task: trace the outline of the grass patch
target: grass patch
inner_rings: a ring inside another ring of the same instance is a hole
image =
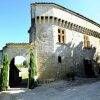
[[[22,73],[22,79],[28,79],[28,73]]]

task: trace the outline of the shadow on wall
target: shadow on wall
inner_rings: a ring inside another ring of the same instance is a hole
[[[59,47],[57,47],[56,51],[54,53],[50,52],[49,53],[47,52],[43,52],[45,55],[41,57],[40,57],[39,61],[40,59],[40,64],[39,69],[40,79],[44,79],[44,80],[49,78],[50,79],[54,78],[57,79],[62,79],[66,77],[66,73],[72,72],[76,72],[74,73],[79,76],[95,77],[93,76],[98,75],[99,67],[97,61],[99,59],[95,59],[94,61],[94,56],[96,52],[96,48],[95,47],[91,47],[90,49],[83,48],[83,42],[81,42],[77,45],[76,45],[71,42],[67,43],[66,45],[64,44],[60,45],[62,44],[57,43]],[[58,62],[58,56],[61,56],[61,63]],[[86,60],[87,60],[87,65],[86,62],[83,61]],[[87,72],[87,70],[90,70],[90,72]],[[46,48],[45,46],[44,48]],[[92,74],[94,75],[91,75]]]
[[[96,62],[97,64],[96,60],[94,64],[93,65],[94,60],[93,60],[96,50],[96,48],[95,47],[91,47],[90,49],[83,48],[83,42],[81,42],[77,45],[76,45],[71,42],[67,44],[67,46],[65,46],[63,45],[58,48],[57,47],[56,53],[57,55],[61,55],[62,57],[63,62],[66,69],[66,72],[69,72],[74,71],[78,76],[82,76],[86,75],[87,76],[85,72],[85,68],[86,64],[85,66],[84,61],[86,59],[90,61],[91,61],[92,65],[91,63],[91,72],[95,63],[97,66]],[[87,68],[89,65],[88,63]]]

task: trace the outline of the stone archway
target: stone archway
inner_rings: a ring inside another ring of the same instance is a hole
[[[29,43],[8,43],[10,44],[6,44],[6,45],[3,49],[3,55],[4,55],[6,51],[8,53],[8,57],[10,61],[9,68],[8,81],[9,79],[8,86],[12,87],[16,87],[18,83],[19,81],[20,83],[21,78],[18,76],[19,74],[17,67],[14,65],[15,57],[18,56],[23,56],[28,63],[30,59],[30,49],[34,48],[33,47],[33,45]]]
[[[19,71],[17,67],[15,66],[14,61],[15,63],[15,58],[13,58],[10,63],[9,68],[9,85],[10,87],[14,87],[18,85],[20,82],[21,81],[19,75]]]
[[[26,62],[27,62],[25,58],[22,56],[16,56],[16,57],[12,59],[9,65],[9,86],[12,87],[27,87],[28,85],[28,63],[23,63]]]

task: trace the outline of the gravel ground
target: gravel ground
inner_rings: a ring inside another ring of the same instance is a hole
[[[100,100],[100,79],[91,79],[87,78],[89,79],[83,78],[78,78],[74,81],[64,81],[64,80],[51,83],[42,85],[43,86],[36,87],[36,88],[31,90],[26,88],[13,88],[9,89],[9,91],[4,92],[0,93],[0,100]]]

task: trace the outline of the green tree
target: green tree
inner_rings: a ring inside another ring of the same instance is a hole
[[[26,60],[23,61],[23,66],[26,68],[28,68],[28,64]]]
[[[3,59],[3,67],[1,71],[1,76],[0,89],[2,91],[6,91],[8,88],[8,66],[9,64],[8,55],[9,54],[5,53]]]
[[[35,63],[33,50],[31,48],[30,53],[30,60],[29,73],[29,89],[32,89],[36,86],[34,85],[35,81],[34,79],[35,73]]]

